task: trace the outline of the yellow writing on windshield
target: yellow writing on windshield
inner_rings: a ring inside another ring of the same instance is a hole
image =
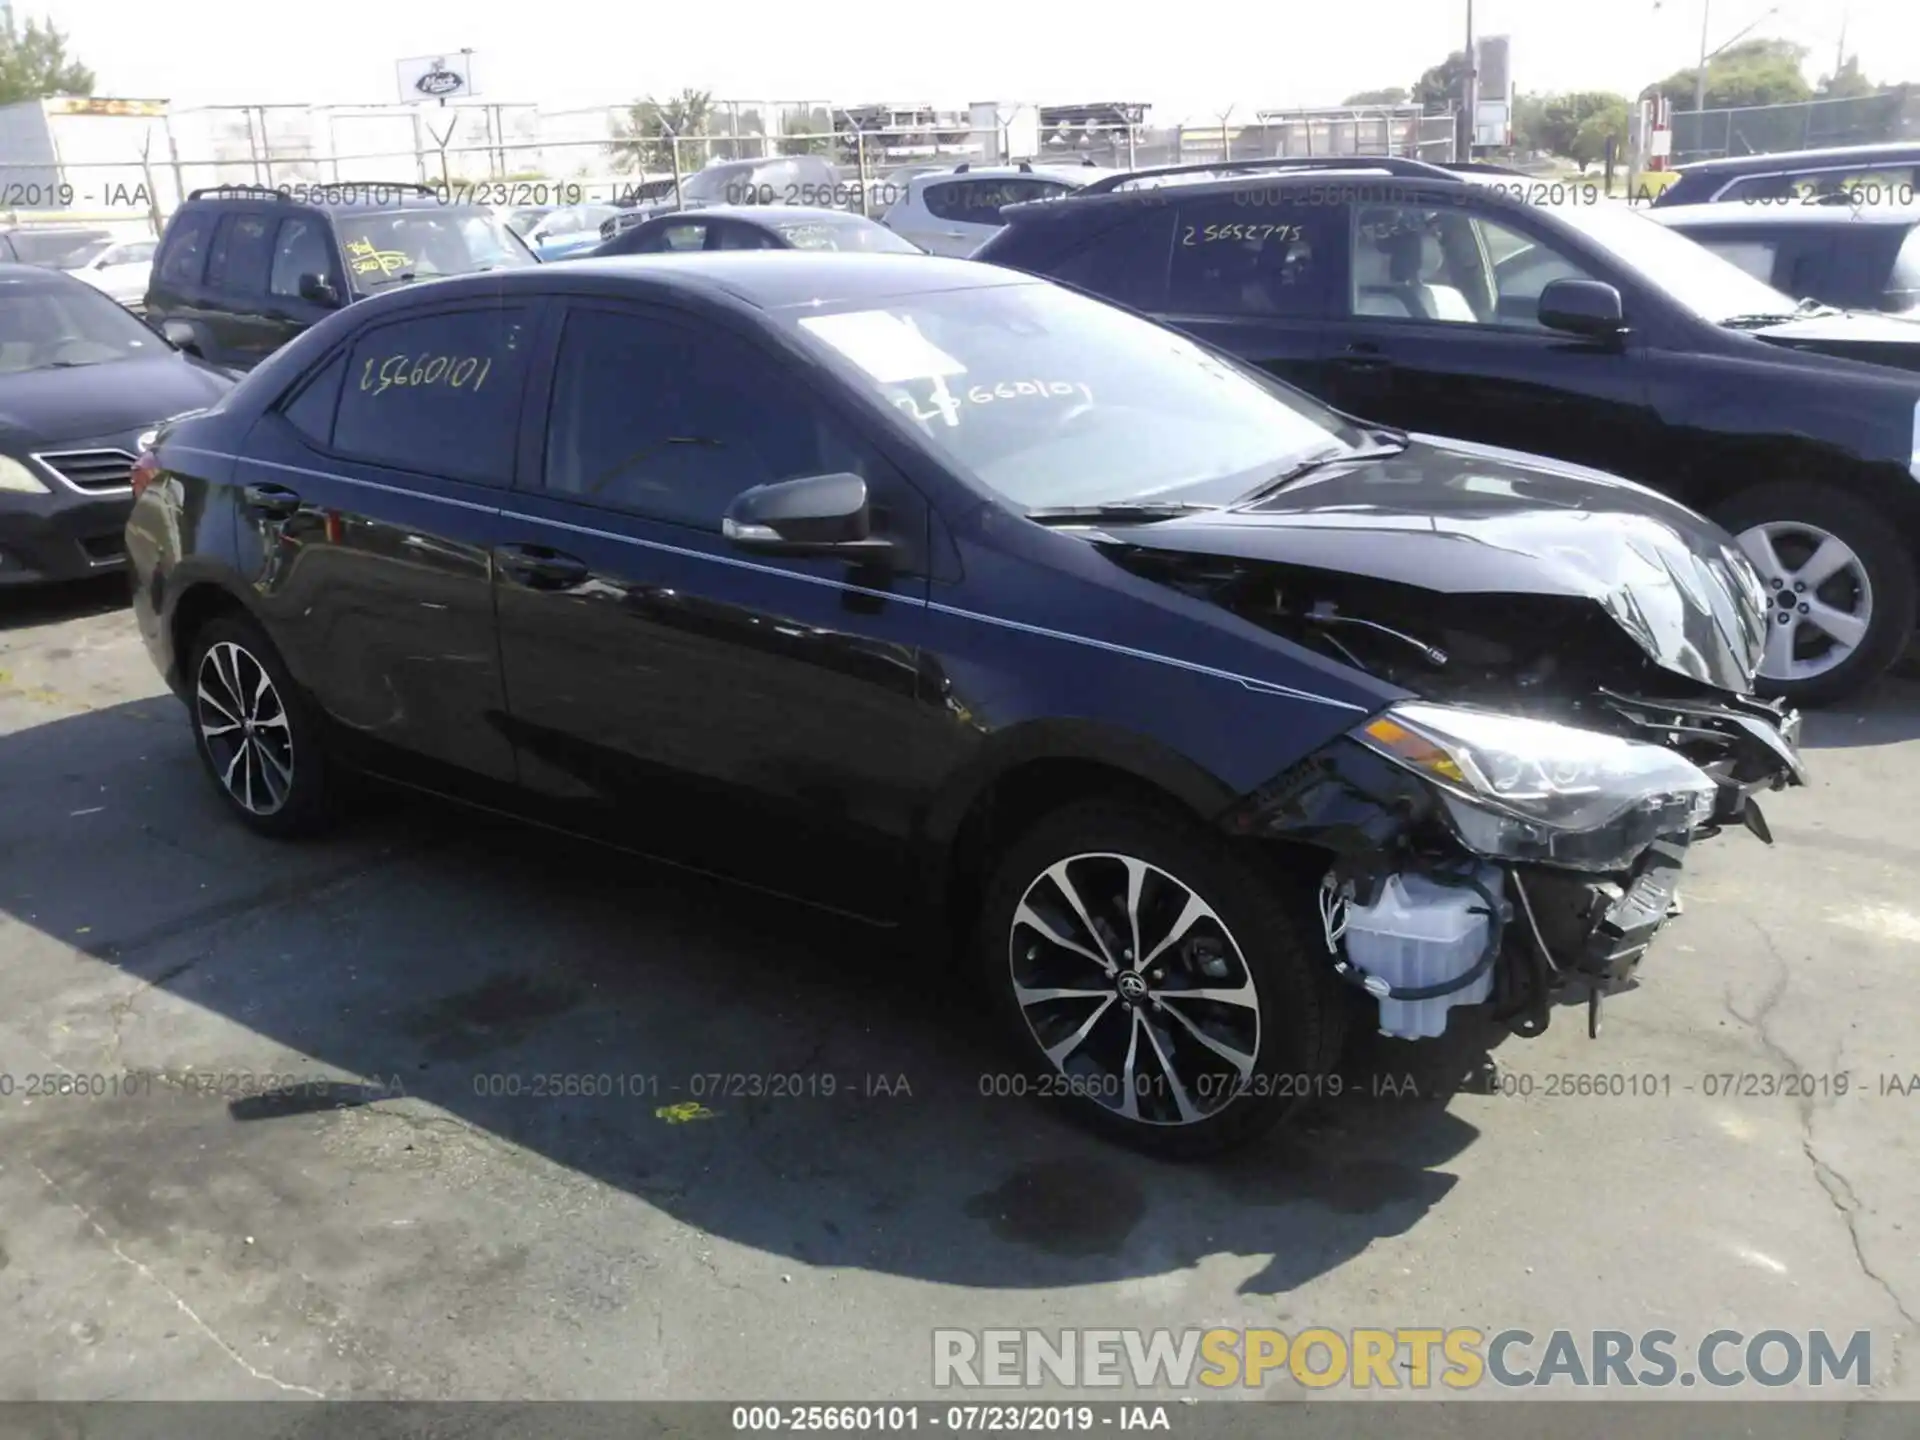
[[[392,275],[411,268],[413,262],[404,252],[393,250],[380,250],[368,240],[351,241],[345,246],[352,270],[358,274],[379,273],[383,275]]]
[[[367,357],[358,388],[376,396],[391,387],[414,388],[433,386],[477,391],[483,386],[491,368],[491,357],[424,354],[418,357],[400,354],[382,358]]]

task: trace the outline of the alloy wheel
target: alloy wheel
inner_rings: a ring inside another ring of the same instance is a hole
[[[1219,1113],[1251,1084],[1261,1041],[1259,997],[1244,955],[1226,924],[1204,899],[1176,876],[1135,856],[1085,852],[1057,861],[1031,881],[1014,912],[1009,938],[1010,979],[1027,1028],[1058,1075],[1052,1089],[1089,1098],[1125,1119],[1153,1125],[1191,1125]]]
[[[295,759],[291,724],[282,697],[258,659],[238,643],[223,641],[210,646],[201,659],[196,678],[195,717],[216,777],[235,802],[254,815],[272,816],[285,805],[292,791]]]
[[[1752,526],[1737,537],[1741,549],[1759,573],[1768,598],[1768,636],[1759,673],[1773,681],[1804,681],[1827,673],[1848,660],[1866,638],[1872,619],[1873,589],[1864,564],[1854,549],[1832,533],[1805,522],[1779,521]]]

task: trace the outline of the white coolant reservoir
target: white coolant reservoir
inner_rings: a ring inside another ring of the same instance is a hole
[[[1482,960],[1495,936],[1496,917],[1487,914],[1487,899],[1469,885],[1442,883],[1417,874],[1389,875],[1370,904],[1348,904],[1342,941],[1350,964],[1396,991],[1441,985],[1467,974]],[[1381,1033],[1397,1039],[1435,1038],[1444,1033],[1452,1007],[1483,1002],[1491,991],[1494,968],[1490,966],[1463,987],[1425,1000],[1379,999]],[[1471,875],[1503,907],[1503,877],[1496,867],[1482,866]]]

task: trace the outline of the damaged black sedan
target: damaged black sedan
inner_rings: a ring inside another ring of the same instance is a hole
[[[472,801],[885,924],[927,924],[1003,1013],[1028,1093],[1057,1096],[1119,1139],[1180,1155],[1236,1144],[1280,1118],[1335,1064],[1354,1018],[1401,1038],[1437,1037],[1464,1005],[1537,1035],[1561,1001],[1599,1002],[1627,985],[1671,911],[1688,847],[1727,828],[1767,836],[1756,795],[1802,782],[1794,713],[1751,692],[1766,640],[1766,594],[1727,534],[1653,491],[1585,468],[1361,424],[1200,343],[1066,289],[964,261],[823,254],[717,253],[674,261],[596,260],[443,282],[373,299],[334,315],[261,366],[217,408],[167,425],[139,465],[128,542],[144,639],[187,709],[204,768],[236,818],[266,835],[309,833],[333,816],[343,769]]]

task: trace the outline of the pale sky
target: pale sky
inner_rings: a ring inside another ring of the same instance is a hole
[[[1235,120],[1263,108],[1336,103],[1359,89],[1406,84],[1464,42],[1466,0],[1213,0],[1213,4],[1034,4],[1027,0],[971,0],[943,6],[849,6],[806,0],[722,0],[541,6],[518,0],[418,0],[377,13],[358,8],[307,10],[261,0],[16,0],[16,16],[48,15],[69,34],[72,51],[97,73],[97,94],[170,99],[177,105],[224,103],[361,104],[396,100],[395,60],[470,47],[482,100],[572,109],[701,87],[721,98],[917,104],[1151,102],[1153,123],[1203,119],[1233,104]],[[1527,90],[1609,89],[1628,93],[1698,58],[1704,3],[1713,47],[1760,18],[1753,34],[1791,38],[1811,46],[1809,80],[1831,68],[1845,18],[1847,44],[1872,80],[1920,79],[1920,0],[1617,0],[1477,0],[1477,32],[1511,36],[1516,85]]]

